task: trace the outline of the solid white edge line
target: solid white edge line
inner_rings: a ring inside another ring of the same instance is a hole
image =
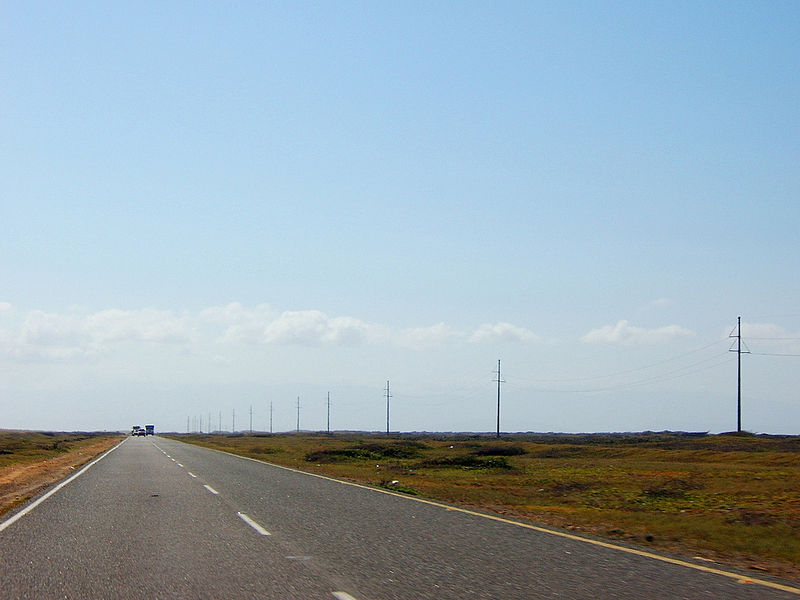
[[[335,591],[331,594],[338,600],[356,600],[356,598],[346,592],[340,591]]]
[[[229,455],[236,458],[255,462],[288,471],[337,483],[397,497],[406,500],[430,505],[520,527],[555,536],[644,557],[650,559],[725,577],[791,593],[800,596],[800,588],[753,577],[748,574],[738,573],[717,568],[708,567],[682,560],[616,544],[543,527],[494,515],[483,513],[460,507],[422,498],[417,498],[396,492],[373,487],[367,485],[338,479],[328,476],[301,470],[245,456],[235,454],[227,451],[190,444],[194,446]]]
[[[261,535],[267,536],[271,535],[268,531],[264,529],[261,525],[256,522],[247,515],[237,511],[237,515],[246,523]]]
[[[204,484],[203,487],[205,488],[211,493],[215,495],[218,495],[218,493],[215,489],[208,485]]]
[[[125,438],[118,444],[87,464],[76,473],[58,484],[53,488],[42,496],[30,504],[22,510],[0,524],[0,531],[2,531],[21,518],[32,511],[36,507],[65,486],[81,475],[124,443],[129,438]]]

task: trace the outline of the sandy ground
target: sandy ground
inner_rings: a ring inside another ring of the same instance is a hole
[[[0,515],[21,504],[53,484],[74,473],[79,467],[120,442],[122,438],[110,438],[88,446],[59,455],[51,459],[22,465],[17,465],[0,468]]]

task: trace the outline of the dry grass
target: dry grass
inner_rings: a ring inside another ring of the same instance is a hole
[[[120,441],[121,437],[117,434],[33,432],[17,431],[0,431],[0,515],[25,502],[52,484],[75,472],[76,469]]]
[[[607,435],[516,435],[499,440],[477,435],[284,434],[280,435],[179,435],[178,439],[257,458],[274,463],[389,488],[416,495],[655,548],[742,566],[800,580],[800,437],[757,436],[746,434],[703,435],[672,433]]]

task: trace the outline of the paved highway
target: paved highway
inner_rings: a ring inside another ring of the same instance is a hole
[[[0,597],[17,599],[174,598],[226,598],[359,600],[420,599],[696,599],[798,599],[800,591],[790,583],[758,580],[715,570],[714,565],[673,562],[515,523],[343,483],[157,437],[128,439],[60,488],[0,524]]]

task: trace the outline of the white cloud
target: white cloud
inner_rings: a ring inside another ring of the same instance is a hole
[[[86,330],[81,318],[73,315],[61,315],[49,313],[39,310],[35,310],[28,313],[20,325],[16,335],[12,332],[6,336],[6,352],[16,356],[40,355],[55,358],[66,358],[86,353],[90,349],[92,340],[90,334]]]
[[[148,309],[129,311],[110,309],[88,315],[48,313],[40,310],[33,310],[24,315],[16,330],[4,330],[0,339],[5,354],[19,357],[36,356],[50,358],[67,358],[97,353],[106,350],[109,345],[127,342],[168,343],[189,343],[196,339],[196,333],[189,316],[177,316],[171,312]]]
[[[268,344],[290,344],[311,345],[322,343],[358,344],[363,342],[369,337],[370,325],[357,319],[349,317],[342,317],[330,318],[322,312],[315,310],[289,311],[283,313],[264,328],[262,340]]]
[[[500,341],[505,342],[520,342],[538,340],[538,336],[529,330],[524,328],[518,327],[506,322],[499,322],[495,324],[486,324],[482,325],[470,336],[469,341],[475,343]]]
[[[585,343],[605,343],[629,345],[647,345],[661,343],[677,338],[692,336],[694,332],[677,325],[670,325],[652,329],[648,329],[632,326],[625,320],[621,320],[615,325],[608,325],[592,330],[582,337],[581,341]]]
[[[225,327],[224,331],[218,336],[217,341],[225,343],[260,343],[263,339],[264,332],[268,326],[275,318],[275,312],[266,304],[261,304],[252,309],[248,309],[236,302],[223,306],[204,309],[199,313],[199,320],[204,324],[209,326],[214,330],[220,326]]]
[[[119,342],[139,341],[157,343],[187,343],[196,339],[197,335],[192,319],[187,315],[178,316],[168,311],[161,311],[153,309],[143,309],[131,311],[112,309],[96,313],[85,318],[85,329],[95,343],[103,344]]]
[[[222,357],[238,345],[341,345],[384,344],[415,349],[422,349],[446,343],[520,342],[538,339],[531,331],[505,322],[483,325],[471,332],[457,330],[443,322],[431,326],[396,329],[347,316],[329,316],[318,310],[288,311],[277,314],[265,303],[250,309],[237,302],[193,312],[185,311],[180,313],[150,308],[131,310],[109,309],[87,314],[73,311],[62,314],[33,310],[25,312],[9,308],[3,315],[4,328],[0,329],[0,353],[10,356],[60,359],[108,353],[121,346],[136,344],[184,346],[199,350],[205,347],[208,355]]]
[[[330,320],[327,334],[323,341],[334,343],[338,343],[351,345],[358,344],[371,339],[375,331],[375,327],[355,318],[349,317],[337,317]]]

